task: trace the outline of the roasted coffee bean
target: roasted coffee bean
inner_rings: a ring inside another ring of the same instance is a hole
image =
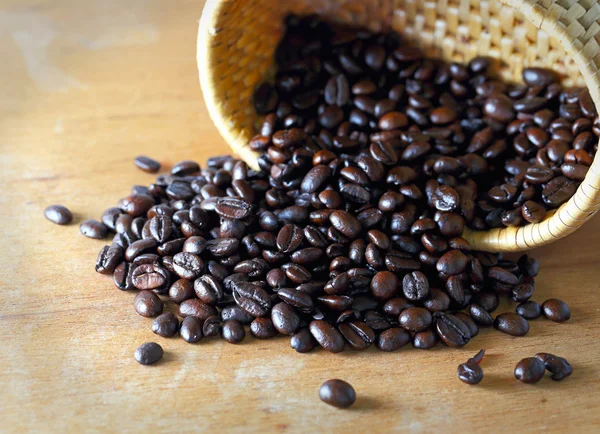
[[[558,322],[563,322],[569,320],[571,316],[571,312],[569,307],[564,301],[557,299],[553,298],[547,300],[542,303],[542,310],[545,317],[553,321]]]
[[[116,287],[121,290],[127,290],[134,289],[132,278],[132,273],[135,266],[132,264],[127,262],[123,262],[115,268],[113,275],[113,281]]]
[[[425,350],[430,349],[436,346],[438,342],[438,336],[435,332],[431,330],[427,330],[427,331],[416,333],[413,338],[413,342],[412,343],[414,348],[421,349]]]
[[[424,331],[430,327],[432,323],[432,315],[427,309],[419,307],[412,307],[404,310],[400,313],[398,321],[399,321],[399,325],[408,331],[414,333]]]
[[[132,283],[137,289],[144,290],[157,290],[169,283],[168,279],[169,277],[167,271],[159,265],[155,264],[143,264],[136,267],[135,268],[132,273]]]
[[[436,332],[441,340],[450,347],[459,348],[468,343],[471,338],[471,335],[468,327],[459,319],[453,315],[442,313],[436,314],[435,323]]]
[[[163,303],[160,299],[154,292],[146,290],[142,290],[135,295],[134,302],[134,308],[138,314],[147,317],[154,317],[162,313],[163,309]]]
[[[173,266],[176,274],[180,277],[189,280],[193,280],[197,278],[202,272],[204,265],[204,263],[200,257],[194,254],[190,253],[186,253],[182,252],[177,254],[173,256]]]
[[[44,212],[45,217],[52,222],[59,225],[66,225],[72,222],[73,218],[71,211],[65,207],[61,205],[51,205],[46,208]],[[90,235],[86,235],[84,232],[84,235],[88,236]]]
[[[197,162],[187,160],[176,163],[171,170],[171,174],[177,176],[182,176],[191,175],[200,171],[200,167]]]
[[[114,272],[116,268],[121,262],[123,258],[123,249],[119,246],[114,244],[110,246],[104,246],[99,253],[96,263],[95,269],[97,273],[104,274],[110,274]]]
[[[560,381],[572,374],[572,368],[568,361],[564,358],[547,353],[539,353],[534,356],[544,363],[545,369],[551,373],[551,379],[555,381]]]
[[[465,269],[468,264],[469,258],[463,253],[459,250],[451,250],[441,256],[436,265],[436,269],[440,272],[444,273],[448,275],[456,275],[462,273]]]
[[[495,319],[493,324],[496,329],[504,333],[514,336],[523,336],[527,334],[529,330],[529,325],[528,321],[524,318],[514,313],[507,312],[498,315]]]
[[[149,209],[154,205],[154,201],[152,197],[144,194],[134,194],[119,200],[118,206],[122,211],[134,217],[142,216],[146,214]]]
[[[192,316],[188,316],[183,319],[179,332],[181,337],[188,343],[196,343],[203,339],[202,328],[202,320],[196,317]]]
[[[380,334],[377,341],[377,347],[382,351],[389,352],[394,351],[406,345],[411,342],[411,337],[409,333],[402,328],[397,327],[393,327],[383,331]]]
[[[89,238],[97,239],[101,239],[105,238],[108,234],[108,228],[102,223],[95,220],[86,220],[80,224],[80,232],[85,236]],[[66,223],[56,223],[59,224],[68,224]],[[53,216],[53,218],[58,218],[57,216]],[[50,219],[49,217],[46,218]]]
[[[160,169],[160,163],[155,160],[145,156],[139,156],[134,159],[134,163],[136,167],[145,172],[150,173],[157,173]]]
[[[469,330],[469,331],[471,338],[473,338],[479,334],[479,328],[477,324],[469,314],[464,312],[457,312],[453,315],[460,320],[466,325]]]
[[[535,357],[531,357],[520,360],[517,364],[514,371],[515,378],[519,380],[524,383],[536,383],[541,380],[544,376],[545,372],[545,367],[544,362],[539,359]]]
[[[256,318],[250,323],[250,328],[251,334],[255,337],[259,339],[268,339],[273,337],[277,335],[277,331],[274,326],[272,321],[268,318]]]
[[[491,316],[489,312],[479,305],[477,304],[472,304],[469,308],[469,314],[478,325],[487,327],[493,325],[494,321],[493,317]]]
[[[557,78],[556,74],[552,71],[548,69],[541,68],[535,67],[530,67],[524,69],[522,73],[523,80],[527,85],[532,86],[539,86],[543,87],[555,82]]]
[[[195,296],[194,291],[194,285],[191,281],[184,279],[179,279],[173,283],[169,289],[169,296],[171,300],[177,304],[179,304],[182,302]]]
[[[374,275],[371,281],[370,286],[371,292],[376,299],[383,301],[389,300],[391,298],[397,293],[399,284],[398,279],[394,273],[387,271],[381,271]]]
[[[409,273],[404,276],[402,284],[404,296],[411,301],[419,301],[425,299],[429,294],[429,282],[426,276],[422,272],[418,271],[413,272]]]
[[[210,305],[215,305],[224,298],[224,291],[222,286],[218,279],[211,275],[206,274],[195,280],[193,286],[196,296],[203,302]]]
[[[150,238],[145,238],[147,239],[138,240],[131,243],[127,248],[125,252],[125,259],[130,262],[134,260],[138,256],[144,254],[153,252],[157,248],[157,243],[154,239]]]
[[[536,202],[532,201],[526,201],[521,208],[521,212],[523,217],[527,222],[534,223],[539,223],[545,218],[546,214],[546,209],[540,204]]]
[[[282,227],[277,236],[277,248],[284,253],[288,253],[292,252],[298,248],[301,244],[304,238],[304,234],[303,230],[299,227],[295,225],[291,224],[287,224]]]
[[[154,320],[152,326],[152,331],[156,334],[163,337],[170,337],[174,336],[177,332],[179,328],[179,321],[177,317],[171,312],[167,312],[157,316]]]
[[[457,369],[457,374],[459,379],[464,382],[468,384],[474,385],[480,383],[483,378],[483,371],[477,363],[470,361],[459,365]]]
[[[250,315],[254,317],[259,317],[268,315],[271,304],[271,299],[266,291],[259,286],[249,282],[238,281],[233,283],[233,295],[236,302],[240,307]]]
[[[434,287],[429,290],[429,297],[423,301],[423,306],[431,312],[436,312],[445,311],[449,309],[450,303],[450,299],[448,295],[443,291]]]
[[[211,316],[205,320],[203,324],[202,331],[203,336],[207,337],[218,336],[220,333],[220,318],[217,316]]]
[[[151,365],[159,361],[163,356],[164,352],[162,348],[159,344],[152,342],[148,342],[143,344],[136,349],[134,353],[134,357],[137,362],[143,365]]]
[[[342,335],[330,324],[322,320],[313,320],[309,325],[310,332],[315,339],[319,344],[322,347],[329,352],[336,353],[342,352],[344,348],[344,340]]]
[[[223,339],[230,343],[235,344],[239,343],[243,340],[245,336],[245,332],[244,328],[240,322],[234,319],[225,321],[222,327],[221,332]]]
[[[179,315],[184,318],[190,316],[195,317],[203,321],[210,317],[218,314],[216,309],[214,307],[204,303],[197,299],[191,298],[193,299],[184,300],[179,306]]]
[[[526,319],[531,320],[536,319],[540,317],[542,313],[542,309],[540,305],[536,302],[531,300],[529,300],[519,304],[516,309],[516,313]]]
[[[271,318],[274,328],[280,333],[286,335],[293,335],[299,327],[301,319],[299,313],[290,304],[282,302],[274,305],[271,311]]]
[[[348,383],[342,380],[336,379],[329,380],[322,384],[319,390],[319,397],[324,402],[335,407],[342,408],[347,408],[353,405],[356,399],[356,393],[353,387]]]
[[[357,237],[360,232],[361,228],[360,222],[352,215],[349,212],[336,210],[329,217],[329,219],[334,228],[341,232],[343,234],[352,239]]]
[[[306,353],[310,351],[315,348],[318,344],[312,335],[308,328],[302,328],[290,338],[290,346],[299,353]]]

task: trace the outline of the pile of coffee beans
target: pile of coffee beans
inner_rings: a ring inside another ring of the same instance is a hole
[[[474,251],[461,234],[465,226],[481,229],[536,220],[546,208],[561,205],[580,181],[573,174],[585,171],[595,149],[592,143],[599,130],[586,91],[563,90],[550,72],[535,69],[524,71],[525,85],[509,85],[490,77],[490,61],[476,58],[466,66],[429,59],[395,35],[375,35],[368,32],[330,27],[315,18],[289,17],[285,35],[276,54],[278,69],[275,84],[261,84],[253,101],[266,120],[249,146],[260,153],[260,171],[253,170],[243,161],[228,156],[210,158],[204,168],[194,161],[180,161],[148,187],[134,186],[132,193],[104,212],[100,221],[87,220],[80,228],[84,234],[98,239],[114,232],[112,243],[100,250],[95,271],[112,276],[117,289],[137,292],[133,307],[142,316],[153,318],[152,331],[163,337],[178,334],[190,344],[219,334],[230,343],[242,342],[248,329],[255,338],[265,339],[280,335],[290,336],[291,347],[302,354],[318,346],[336,354],[349,347],[361,351],[373,345],[385,352],[409,345],[426,350],[440,343],[461,348],[477,335],[480,327],[493,327],[509,335],[523,336],[530,330],[529,321],[542,315],[558,322],[571,317],[567,305],[558,300],[547,300],[542,307],[532,300],[539,263],[525,254],[515,262],[497,254]],[[502,295],[520,303],[516,310],[493,316]],[[135,165],[145,171],[157,171],[161,164],[147,157],[137,157]],[[165,302],[178,305],[178,315],[163,312]],[[568,158],[577,154],[577,164]]]

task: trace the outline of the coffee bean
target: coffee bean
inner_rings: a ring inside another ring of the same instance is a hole
[[[163,309],[163,303],[160,299],[154,292],[146,290],[142,290],[135,295],[134,302],[134,307],[137,313],[142,316],[147,317],[154,317],[162,313]]]
[[[152,197],[144,194],[134,194],[119,200],[118,206],[122,211],[134,217],[145,215],[148,210],[154,205],[154,201]]]
[[[373,295],[376,299],[384,301],[388,300],[394,296],[397,292],[399,283],[396,275],[388,271],[381,271],[374,275],[371,281],[370,286],[371,291]]]
[[[163,356],[164,352],[162,348],[159,344],[152,342],[148,342],[141,345],[135,350],[134,355],[135,360],[139,363],[143,365],[151,365],[159,361]]]
[[[394,327],[383,331],[379,335],[377,343],[377,347],[382,351],[389,352],[394,351],[406,345],[411,342],[411,337],[409,333],[402,328]]]
[[[195,162],[190,160],[186,160],[177,163],[173,166],[171,170],[171,174],[177,176],[182,176],[191,175],[200,171],[200,166]]]
[[[563,300],[552,298],[547,300],[542,303],[542,310],[545,317],[553,321],[558,322],[563,322],[569,320],[571,316],[571,311],[567,304]]]
[[[203,321],[212,316],[216,316],[217,312],[214,307],[206,304],[197,299],[192,298],[184,301],[180,303],[179,308],[179,315],[184,318],[190,316],[195,317],[202,321]]]
[[[44,212],[45,217],[52,222],[59,225],[66,225],[72,222],[73,218],[71,211],[65,207],[61,205],[51,205],[46,208]],[[87,236],[89,235],[83,234]]]
[[[456,275],[462,273],[465,269],[468,264],[469,258],[463,253],[459,250],[451,250],[441,256],[436,265],[436,269],[440,272],[450,275]]]
[[[548,69],[541,68],[535,67],[524,68],[522,74],[523,80],[527,85],[534,86],[546,86],[556,81],[557,79],[556,74],[552,71]]]
[[[183,253],[178,253],[173,256],[173,267],[177,275],[181,278],[189,280],[193,280],[197,278],[202,272],[204,265],[204,263],[200,257],[191,253]]]
[[[302,328],[296,333],[291,337],[290,342],[291,347],[299,353],[305,353],[310,351],[317,346],[317,342],[313,337],[308,328]]]
[[[152,331],[156,334],[163,337],[170,337],[174,336],[177,332],[179,328],[179,321],[177,317],[171,312],[167,312],[157,316],[154,320],[152,326]]]
[[[95,220],[86,220],[80,224],[80,232],[85,236],[89,238],[97,239],[101,239],[105,238],[108,234],[108,228],[104,224],[99,222]],[[56,224],[62,224],[61,222]]]
[[[277,331],[274,326],[272,321],[268,318],[256,318],[250,323],[250,328],[251,334],[255,337],[259,339],[268,339],[273,337],[277,335]]]
[[[229,320],[225,321],[222,327],[221,333],[224,339],[228,342],[234,344],[240,343],[245,337],[245,332],[244,328],[240,322],[236,320]]]
[[[160,163],[157,161],[145,156],[139,156],[134,159],[134,163],[136,167],[145,172],[150,173],[157,173],[160,169]]]
[[[342,408],[347,408],[353,405],[356,399],[356,393],[353,387],[348,383],[342,380],[336,379],[329,380],[322,384],[319,390],[319,397],[324,402],[335,407]]]
[[[271,311],[271,318],[274,328],[280,333],[286,335],[294,335],[300,324],[301,318],[297,311],[290,304],[282,302],[274,305]]]
[[[416,333],[413,338],[413,347],[419,349],[427,350],[432,348],[436,346],[438,342],[438,338],[437,333],[431,330],[427,330],[427,331]]]
[[[479,325],[488,327],[493,325],[494,321],[493,317],[482,307],[476,304],[472,304],[469,308],[469,312],[474,321]]]
[[[123,258],[123,249],[119,246],[114,244],[110,246],[105,246],[99,253],[96,263],[95,269],[97,273],[104,274],[110,274],[114,272],[116,268],[121,262]]]
[[[542,379],[544,375],[545,371],[545,367],[544,362],[539,359],[535,357],[531,357],[520,360],[517,364],[514,371],[515,378],[519,380],[524,383],[536,383]]]
[[[406,309],[401,312],[398,320],[400,326],[410,332],[416,333],[419,332],[424,331],[430,327],[432,323],[432,315],[427,309],[419,307],[412,307]]]
[[[477,363],[471,361],[458,365],[457,374],[459,379],[464,382],[472,385],[479,384],[483,378],[483,371]]]
[[[435,328],[440,339],[447,345],[458,349],[468,343],[471,338],[470,332],[467,326],[459,319],[453,315],[443,313],[439,314],[436,314],[435,323]]]
[[[493,324],[496,329],[504,333],[514,336],[523,336],[527,334],[529,330],[529,325],[528,321],[524,318],[514,313],[507,312],[498,315],[495,319]]]
[[[543,362],[546,370],[547,370],[552,374],[551,379],[555,381],[560,381],[572,374],[572,368],[568,361],[564,358],[547,353],[539,353],[535,355],[535,358]]]
[[[172,301],[178,304],[182,302],[195,296],[194,291],[194,285],[191,281],[184,279],[179,279],[172,284],[169,289],[169,296]]]
[[[143,264],[136,267],[135,268],[132,273],[132,283],[137,289],[144,290],[159,290],[168,284],[168,272],[159,265],[155,264]]]
[[[404,296],[411,301],[417,301],[425,299],[429,294],[429,282],[426,276],[422,272],[418,271],[414,271],[405,275],[402,283]]]
[[[233,284],[233,295],[234,299],[239,306],[250,315],[254,317],[259,317],[268,315],[271,304],[271,299],[266,291],[253,283],[240,281]]]
[[[179,333],[183,340],[189,343],[196,343],[203,339],[202,328],[202,320],[193,316],[188,316],[183,319]]]
[[[536,302],[531,300],[529,300],[519,304],[516,309],[516,313],[521,316],[528,320],[536,319],[540,317],[542,313],[542,309],[540,305]]]
[[[329,352],[336,353],[342,352],[344,348],[344,340],[342,335],[330,324],[322,320],[313,320],[309,325],[310,332],[319,345]]]
[[[331,224],[339,231],[343,234],[352,239],[357,237],[360,232],[361,228],[360,222],[356,218],[346,211],[342,211],[336,210],[329,217]]]

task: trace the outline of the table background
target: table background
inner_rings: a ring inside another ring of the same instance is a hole
[[[533,252],[542,262],[535,300],[559,297],[569,302],[574,316],[566,325],[537,319],[526,338],[514,338],[486,329],[462,351],[440,347],[426,353],[408,348],[387,355],[373,350],[332,355],[319,350],[306,355],[295,354],[286,338],[258,341],[247,338],[239,347],[209,339],[195,345],[156,336],[150,330],[151,320],[138,316],[132,306],[133,294],[116,291],[110,279],[95,273],[93,264],[103,241],[88,240],[79,234],[78,225],[85,218],[98,218],[103,210],[128,193],[130,185],[152,183],[153,177],[134,168],[131,160],[138,154],[150,155],[168,165],[190,157],[203,163],[208,156],[229,152],[207,115],[198,84],[194,44],[203,1],[117,0],[0,0],[0,171],[3,181],[0,194],[0,238],[3,244],[0,265],[0,383],[3,389],[0,405],[0,432],[168,431],[215,430],[296,432],[441,431],[588,431],[599,430],[600,309],[598,255],[600,219],[595,218],[571,237]],[[559,384],[546,379],[536,385],[519,384],[511,374],[516,361],[541,351],[567,356],[575,369],[571,377]],[[355,386],[359,400],[351,410],[344,412],[320,403],[317,394],[320,383],[331,378],[343,378]],[[486,376],[479,386],[469,387],[456,379],[456,366],[482,347],[489,351],[482,365]],[[138,366],[131,354],[140,343],[157,340],[167,351],[161,364],[150,367]],[[63,203],[75,213],[75,222],[65,228],[44,220],[43,209],[52,203]]]

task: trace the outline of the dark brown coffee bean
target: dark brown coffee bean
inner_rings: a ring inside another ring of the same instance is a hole
[[[189,280],[193,280],[200,276],[204,267],[204,263],[200,257],[191,253],[182,253],[177,254],[173,256],[173,267],[177,275],[182,278]]]
[[[531,223],[537,223],[542,222],[546,215],[546,209],[540,204],[531,200],[524,203],[521,208],[521,214],[525,220]]]
[[[372,157],[376,160],[385,165],[393,165],[397,163],[398,157],[396,152],[390,143],[385,141],[376,141],[371,144],[369,149]]]
[[[114,272],[116,268],[121,262],[123,258],[123,249],[119,246],[114,244],[110,246],[104,246],[99,253],[96,263],[95,269],[97,273],[104,274],[110,274]]]
[[[310,332],[308,328],[302,328],[290,338],[290,346],[299,353],[306,353],[310,351],[315,348],[318,344]]]
[[[428,297],[429,293],[429,282],[426,276],[422,272],[418,271],[414,271],[409,273],[404,276],[402,284],[404,296],[411,301],[418,301],[423,300]]]
[[[534,67],[524,68],[522,74],[523,80],[527,85],[534,86],[546,86],[558,80],[555,72],[551,70],[542,68]]]
[[[432,348],[436,346],[438,342],[438,338],[437,333],[431,330],[427,330],[427,331],[416,333],[413,338],[413,347],[419,349],[427,350]]]
[[[142,290],[135,295],[134,302],[134,307],[137,313],[142,316],[149,317],[154,317],[162,313],[163,309],[163,304],[159,297],[152,291]]]
[[[218,315],[217,311],[214,307],[204,303],[197,299],[189,299],[183,301],[179,306],[179,315],[184,318],[190,316],[195,317],[202,321],[203,321],[212,316]]]
[[[134,217],[144,216],[150,208],[154,205],[154,201],[152,197],[142,194],[134,194],[120,200],[118,206],[122,211]]]
[[[335,210],[329,217],[331,224],[339,231],[343,234],[352,239],[357,237],[361,231],[361,227],[360,223],[353,215],[346,211]]]
[[[80,224],[80,232],[85,236],[89,238],[97,239],[101,239],[105,238],[108,234],[108,228],[104,224],[99,222],[95,220],[86,220]],[[61,222],[56,224],[62,224]]]
[[[415,333],[419,332],[424,331],[430,327],[432,323],[432,315],[427,309],[418,307],[411,307],[413,308],[408,308],[402,311],[399,317],[399,325],[405,329],[411,332]]]
[[[187,160],[176,163],[171,170],[171,174],[177,176],[183,176],[192,175],[200,171],[200,167],[197,162]]]
[[[516,313],[521,316],[528,320],[538,319],[541,316],[542,312],[541,306],[536,302],[531,300],[529,300],[519,304],[516,309]]]
[[[224,293],[221,283],[212,275],[203,275],[195,280],[193,285],[196,296],[203,302],[210,305],[215,305],[223,299]]]
[[[519,380],[524,383],[530,383],[528,384],[536,383],[541,380],[544,376],[545,372],[545,367],[544,362],[539,359],[535,357],[531,357],[520,360],[517,364],[514,371],[515,378]]]
[[[469,330],[469,331],[471,338],[473,338],[479,334],[479,328],[478,326],[470,315],[464,312],[457,312],[453,315],[460,320],[466,325]]]
[[[477,304],[472,304],[469,308],[469,314],[478,325],[488,327],[493,325],[494,319],[487,310]]]
[[[319,390],[319,397],[324,402],[335,407],[342,408],[347,408],[353,405],[356,399],[356,393],[353,387],[345,381],[337,379],[329,380],[322,384]]]
[[[191,343],[196,343],[203,339],[202,328],[202,320],[193,316],[189,316],[183,319],[179,332],[184,341]]]
[[[179,304],[182,302],[195,296],[194,289],[194,285],[191,281],[184,279],[179,279],[173,283],[169,289],[169,296],[171,300],[177,304]]]
[[[259,286],[249,282],[238,281],[233,283],[233,295],[236,302],[241,308],[253,317],[259,317],[268,315],[271,304],[271,299],[266,291]]]
[[[136,349],[134,353],[134,357],[137,362],[143,365],[151,365],[158,362],[163,356],[164,352],[162,348],[159,344],[152,342],[148,342],[143,344]]]
[[[132,273],[135,266],[132,264],[127,262],[123,262],[117,266],[113,274],[113,281],[116,287],[121,290],[130,290],[135,288],[132,281]]]
[[[569,320],[571,316],[571,311],[567,304],[563,300],[552,298],[547,300],[542,303],[542,310],[545,317],[553,321],[558,322],[563,322]]]
[[[459,319],[453,315],[441,313],[442,314],[436,314],[435,323],[435,328],[440,339],[447,345],[455,348],[459,348],[465,345],[472,338],[468,327]]]
[[[545,185],[542,191],[542,197],[545,204],[553,208],[555,208],[561,205],[572,197],[577,189],[577,185],[572,181],[564,177],[560,176],[553,179]]]
[[[141,170],[148,173],[157,173],[160,169],[160,163],[157,161],[145,156],[137,156],[134,161],[135,166]]]
[[[277,248],[284,253],[290,253],[297,249],[301,244],[304,238],[303,230],[299,227],[295,225],[291,224],[287,224],[282,227],[277,236]]]
[[[459,379],[464,382],[472,385],[479,384],[483,378],[483,371],[477,363],[470,361],[459,365],[457,369],[457,374]]]
[[[379,300],[384,301],[391,299],[397,292],[399,283],[398,279],[394,273],[387,271],[381,271],[374,275],[371,281],[370,286],[371,292],[375,298]]]
[[[312,335],[319,344],[322,347],[329,352],[336,353],[342,352],[344,348],[344,340],[342,335],[330,324],[322,320],[314,320],[309,324],[309,329]]]
[[[268,339],[273,337],[277,335],[277,330],[274,328],[273,323],[270,318],[256,318],[250,323],[250,328],[251,334],[255,337],[259,339]]]
[[[402,328],[397,327],[393,327],[383,331],[379,336],[377,342],[377,347],[382,351],[389,352],[394,351],[406,345],[411,342],[411,337],[409,333]]]
[[[245,337],[245,332],[244,328],[240,322],[236,320],[229,320],[225,321],[222,327],[221,333],[224,339],[228,342],[234,344],[240,343]]]
[[[466,268],[469,262],[469,258],[463,253],[459,250],[451,250],[441,256],[436,265],[437,271],[444,273],[448,275],[456,275],[462,273]]]
[[[514,313],[507,312],[500,314],[495,318],[494,323],[494,327],[498,330],[504,333],[514,336],[523,336],[527,334],[529,330],[529,325],[528,321],[524,318]]]
[[[65,207],[61,205],[51,205],[46,208],[44,212],[45,217],[52,222],[59,225],[66,225],[72,222],[73,218],[71,211]],[[89,235],[83,234],[87,236]]]
[[[271,318],[274,328],[280,333],[286,335],[293,335],[299,327],[301,318],[297,311],[288,303],[279,303],[274,305],[271,311]]]
[[[325,87],[324,92],[324,98],[327,104],[336,105],[340,107],[344,106],[348,103],[350,94],[350,90],[349,85],[347,79],[344,75],[339,75],[330,78]]]
[[[168,284],[168,272],[159,265],[155,264],[143,264],[136,267],[135,268],[132,273],[132,283],[137,289],[144,290],[158,290]]]
[[[125,252],[125,259],[130,262],[140,255],[148,253],[152,253],[157,248],[157,243],[154,239],[150,238],[145,238],[147,239],[138,240],[131,243],[127,248]]]
[[[174,336],[177,332],[179,328],[179,321],[177,317],[171,312],[167,312],[157,316],[154,320],[152,326],[152,331],[156,334],[163,337],[170,337]]]
[[[561,357],[552,354],[546,353],[539,353],[534,356],[544,363],[545,369],[551,373],[551,379],[555,381],[560,381],[572,374],[572,367],[567,360]]]

